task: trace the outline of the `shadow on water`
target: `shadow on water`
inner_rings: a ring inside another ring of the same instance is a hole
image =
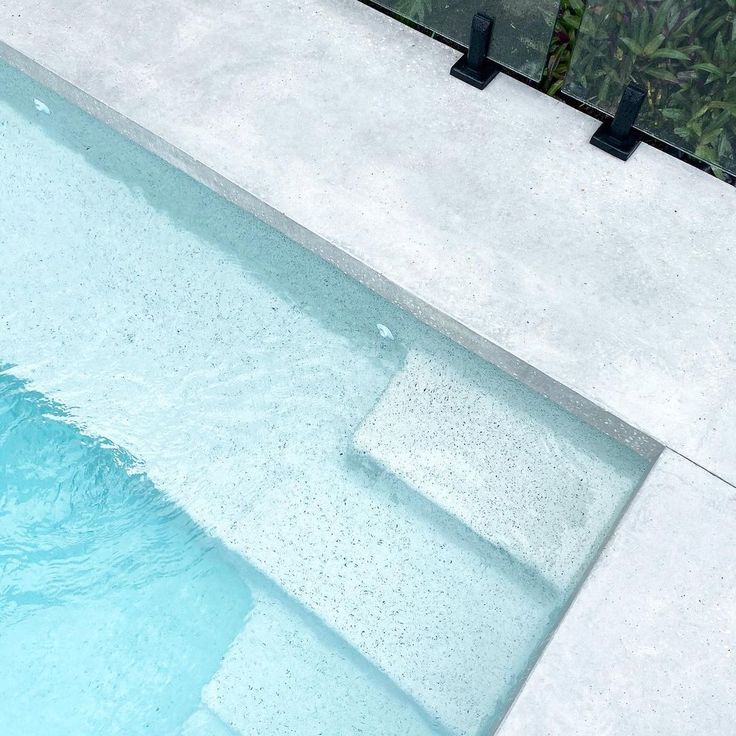
[[[174,227],[191,233],[220,250],[229,260],[237,260],[246,271],[275,293],[332,331],[355,338],[357,330],[376,335],[376,322],[390,323],[394,333],[416,331],[417,326],[411,317],[316,255],[295,243],[271,227],[76,107],[7,64],[0,63],[0,101],[11,105],[15,111],[44,132],[50,139],[83,157],[86,162],[106,176],[125,185],[135,198],[143,198],[155,211],[165,214]],[[40,100],[51,110],[50,114],[38,111],[34,105],[34,99]]]

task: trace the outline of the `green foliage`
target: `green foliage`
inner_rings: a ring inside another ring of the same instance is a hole
[[[407,19],[419,25],[423,24],[427,15],[432,11],[433,4],[432,0],[398,0],[395,3],[395,13],[403,19]]]
[[[637,126],[711,164],[716,175],[727,179],[724,169],[736,174],[736,0],[586,0],[569,0],[561,0],[541,86],[551,96],[563,91],[595,107],[613,114],[625,85],[632,80],[646,90],[646,98]],[[494,57],[525,74],[533,77],[545,29],[551,26],[549,2],[489,2],[482,6],[497,17],[498,30],[494,37]],[[466,32],[471,4],[434,0],[378,0],[411,25],[442,30],[443,35],[461,40]]]
[[[569,69],[572,52],[575,46],[585,7],[585,0],[562,0],[558,16],[555,25],[547,62],[541,84],[543,90],[554,97],[561,89]]]
[[[708,162],[736,172],[736,0],[633,0],[590,0],[581,28],[566,89],[575,96],[609,112],[615,111],[623,87],[631,80],[646,90],[647,95],[638,123],[642,128]]]

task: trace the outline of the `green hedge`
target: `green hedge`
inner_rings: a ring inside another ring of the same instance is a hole
[[[563,92],[609,113],[614,113],[624,86],[633,80],[646,90],[646,99],[636,125],[653,135],[711,164],[714,173],[724,179],[736,173],[736,0],[587,0],[565,0],[561,0],[541,88],[553,96]],[[495,55],[507,64],[533,77],[533,67],[543,50],[538,45],[552,21],[549,0],[512,3],[493,0],[480,6],[498,16],[500,32],[494,40]],[[385,7],[390,7],[409,24],[442,30],[445,35],[462,38],[475,5],[466,0],[378,0]]]
[[[646,89],[647,96],[638,123],[642,128],[712,164],[736,173],[736,0],[703,0],[698,4],[685,0],[590,0],[582,20],[564,90],[584,101],[610,112],[615,110],[623,87],[631,80]],[[564,0],[563,7],[579,17],[579,2]]]

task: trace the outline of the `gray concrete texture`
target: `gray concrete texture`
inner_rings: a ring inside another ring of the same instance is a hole
[[[736,717],[736,588],[733,571],[736,567],[736,490],[670,451],[664,451],[556,633],[500,729],[497,736],[699,736],[726,736],[733,733]]]

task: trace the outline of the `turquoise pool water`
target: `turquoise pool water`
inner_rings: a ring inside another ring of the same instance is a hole
[[[498,721],[615,520],[648,468],[647,461],[447,340],[335,269],[9,67],[0,65],[0,250],[0,337],[3,474],[0,486],[0,648],[1,734],[165,734],[211,736],[488,734]]]
[[[62,411],[11,376],[0,374],[0,722],[3,735],[68,734],[175,734],[199,704],[201,690],[216,671],[227,648],[243,626],[253,604],[250,590],[218,544],[153,487],[125,452],[107,443],[86,437],[67,421]]]

